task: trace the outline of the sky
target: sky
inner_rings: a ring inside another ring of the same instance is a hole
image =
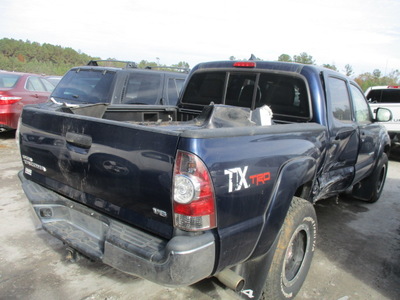
[[[277,60],[281,54],[298,55],[303,52],[310,54],[318,65],[327,64],[335,65],[342,72],[348,63],[356,75],[378,69],[385,75],[395,70],[400,70],[400,0],[283,0],[241,1],[203,0],[199,1],[181,0],[94,0],[70,0],[66,1],[48,0],[0,0],[0,39],[5,38],[57,45],[71,48],[91,56],[103,59],[113,58],[138,62],[142,60],[153,61],[165,65],[175,64],[181,61],[189,62],[190,68],[204,61],[227,60],[232,56],[238,59],[248,59],[251,54],[264,60]]]

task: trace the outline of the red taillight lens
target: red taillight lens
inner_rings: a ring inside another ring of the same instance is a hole
[[[235,67],[250,68],[254,68],[256,67],[256,63],[254,62],[235,62],[233,66]]]
[[[400,88],[400,86],[388,86],[388,88],[393,88],[397,89]]]
[[[210,229],[216,227],[215,200],[214,192],[211,178],[207,169],[203,162],[196,155],[182,151],[178,151],[174,167],[173,190],[174,225],[182,230],[193,231]]]
[[[0,105],[12,104],[17,102],[21,100],[23,99],[20,97],[13,96],[13,95],[7,92],[1,92],[0,90]]]

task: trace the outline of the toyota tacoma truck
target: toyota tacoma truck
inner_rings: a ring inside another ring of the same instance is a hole
[[[292,299],[299,291],[308,271],[316,244],[317,222],[313,204],[317,201],[344,193],[369,202],[376,202],[382,193],[387,171],[390,140],[385,128],[376,121],[390,121],[390,110],[378,108],[374,119],[363,93],[355,82],[336,72],[315,66],[292,63],[256,61],[222,61],[199,64],[190,72],[177,106],[106,106],[97,104],[75,107],[65,103],[48,103],[24,108],[20,122],[18,137],[23,167],[19,175],[23,189],[42,227],[69,247],[91,259],[101,261],[124,272],[170,287],[190,285],[206,278],[214,277],[236,292],[237,297],[247,299]]]

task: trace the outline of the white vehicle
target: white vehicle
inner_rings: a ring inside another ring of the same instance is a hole
[[[379,107],[383,107],[387,108],[391,110],[393,116],[391,121],[382,124],[386,127],[392,141],[392,145],[400,145],[400,86],[372,86],[366,90],[365,95],[368,101],[372,111],[375,114],[376,109]]]

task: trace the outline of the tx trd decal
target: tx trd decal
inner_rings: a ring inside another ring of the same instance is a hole
[[[242,189],[246,189],[253,185],[257,186],[261,184],[265,184],[266,182],[270,180],[270,172],[268,172],[257,174],[250,175],[247,179],[248,166],[245,166],[243,169],[239,167],[224,170],[224,174],[229,176],[228,178],[229,182],[228,187],[230,193],[234,191],[238,191]]]

